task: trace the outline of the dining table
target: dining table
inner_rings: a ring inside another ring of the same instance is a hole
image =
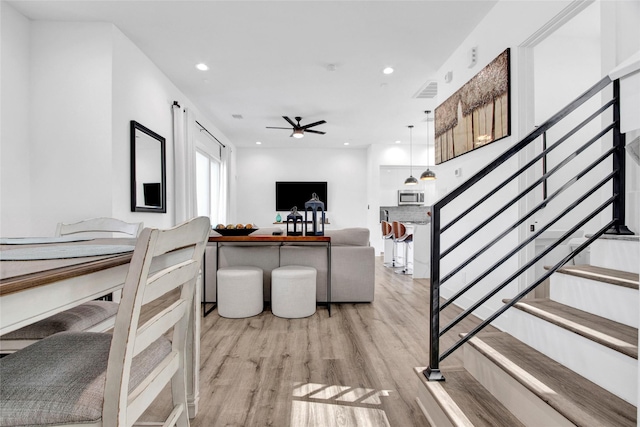
[[[116,294],[115,301],[124,284],[136,242],[136,238],[74,238],[65,236],[61,237],[0,238],[0,336],[80,304],[111,294]],[[196,286],[193,304],[194,315],[190,316],[189,335],[187,346],[187,384],[189,417],[194,418],[198,412],[199,392],[200,298],[199,286]]]

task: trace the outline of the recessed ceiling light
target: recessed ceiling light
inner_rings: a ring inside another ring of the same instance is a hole
[[[263,143],[259,141],[256,142],[257,145],[261,145]]]
[[[351,143],[348,142],[344,142],[343,145],[347,146]]]
[[[402,142],[400,140],[396,140],[395,142],[396,144],[400,144]]]
[[[203,63],[200,63],[196,65],[197,70],[206,71],[210,68],[205,64]]]
[[[390,74],[394,72],[394,69],[391,67],[387,67],[383,69],[383,73],[386,74]]]

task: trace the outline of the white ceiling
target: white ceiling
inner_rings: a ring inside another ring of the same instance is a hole
[[[253,146],[260,140],[264,147],[338,147],[349,141],[351,147],[409,140],[407,125],[414,124],[414,142],[425,140],[420,124],[425,120],[424,110],[436,108],[436,99],[419,99],[415,97],[427,82],[438,79],[435,72],[497,1],[465,1],[215,1],[211,0],[191,1],[62,1],[10,1],[19,12],[33,20],[97,21],[112,22],[140,48],[226,137],[238,146]],[[288,126],[281,116],[302,116],[302,124],[323,120],[328,122],[312,129],[325,131],[326,135],[307,134],[300,140],[289,137],[290,131],[266,129],[266,126]],[[195,63],[205,62],[211,68],[204,72],[195,69]],[[396,68],[392,75],[383,75],[382,69],[388,66]],[[328,71],[329,64],[335,64],[335,71]],[[231,117],[240,114],[242,119]]]

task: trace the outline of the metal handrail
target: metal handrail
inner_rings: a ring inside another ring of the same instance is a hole
[[[459,186],[432,205],[431,233],[430,340],[429,364],[424,373],[428,380],[444,380],[439,363],[535,288],[558,269],[610,228],[624,229],[624,196],[624,142],[624,138],[619,129],[620,110],[619,99],[619,80],[612,81],[608,76],[602,79],[553,116]],[[444,302],[440,304],[440,286],[462,270],[499,241],[520,227],[526,221],[599,165],[606,159],[613,159],[611,171],[607,176],[586,190],[584,194],[559,213],[545,225],[511,249],[503,256]],[[614,208],[610,222],[550,269],[528,285],[505,305],[488,317],[449,349],[440,353],[440,337],[514,281],[610,205]],[[456,316],[449,324],[440,330],[440,312],[487,277],[491,272],[518,253],[570,212],[574,211],[594,193],[604,187],[608,183],[612,183],[613,191],[609,199],[587,214],[581,214],[582,219],[575,224],[557,240],[522,265],[499,284]],[[444,277],[440,277],[440,260],[484,229],[506,210],[542,184],[544,191],[543,200],[501,232],[487,244],[476,250],[462,262],[450,269]],[[537,164],[541,159],[544,165],[542,176],[538,178],[492,214],[441,251],[441,235],[484,203],[494,194]],[[544,140],[543,150],[516,171],[489,190],[469,207],[442,226],[442,209],[536,140],[541,136]],[[547,180],[610,131],[614,146],[600,155],[586,167],[574,175],[549,196],[546,191]],[[611,107],[614,119],[550,170],[546,168],[546,156]],[[546,145],[547,131],[611,84],[613,83],[613,97],[549,146]]]
[[[487,200],[492,194],[501,189],[507,184],[512,181],[541,159],[544,161],[549,153],[559,146],[598,116],[615,103],[613,99],[602,106],[561,138],[549,147],[545,148],[541,153],[536,156],[526,164],[507,178],[499,185],[495,187],[479,200],[464,211],[446,225],[442,227],[441,232],[445,231]],[[546,130],[541,136],[546,137]]]
[[[499,235],[489,243],[479,250],[440,280],[440,284],[445,282],[456,274],[481,254],[491,247],[513,230],[546,206],[550,202],[576,182],[608,157],[614,153],[615,149],[611,148],[598,158],[582,171],[575,176],[549,196],[548,196],[528,213],[521,218],[509,227],[506,228],[504,232]],[[542,178],[537,181],[538,185],[542,179]],[[441,254],[441,258],[445,255]]]
[[[510,207],[541,184],[558,171],[564,166],[588,148],[595,142],[611,130],[613,129],[613,123],[601,131],[595,136],[588,141],[573,153],[568,156],[561,162],[549,171],[541,176],[538,180],[534,182],[526,189],[521,192],[514,198],[497,210],[497,213],[493,215],[477,226],[441,253],[439,257],[443,258],[465,241],[496,218],[504,210]],[[520,173],[524,172],[523,169]]]
[[[478,283],[483,279],[494,269],[500,266],[521,249],[532,242],[543,233],[547,230],[571,210],[565,209],[562,213],[553,220],[542,227],[532,235],[513,249],[508,255],[504,256],[497,262],[487,269],[471,282],[451,297],[441,305],[441,310],[445,308]],[[614,173],[613,171],[592,188],[596,191],[613,178]],[[576,206],[584,201],[594,193],[590,192],[585,194],[573,204]],[[515,224],[503,232],[503,236],[516,229],[519,224]],[[543,201],[531,212],[536,212],[547,202]],[[565,184],[562,190],[571,186],[577,179]],[[478,256],[487,249],[481,247],[481,251],[476,252],[474,258]],[[601,160],[607,158],[611,150],[608,151],[606,156],[601,156]],[[553,196],[554,199],[562,191],[558,190]],[[580,174],[588,172],[585,168]],[[523,219],[516,222],[522,224]],[[462,264],[469,265],[466,261]],[[527,216],[523,217],[526,221]]]
[[[437,201],[434,207],[442,208],[458,197],[465,191],[482,179],[489,173],[497,168],[523,149],[569,114],[574,111],[592,97],[597,94],[611,83],[610,77],[606,76],[596,84],[581,95],[568,105],[526,136],[519,142],[510,148],[492,162],[473,175],[464,183],[457,187]]]
[[[573,227],[555,242],[547,247],[514,273],[506,279],[499,285],[460,314],[451,322],[441,330],[440,335],[442,335],[478,308],[510,283],[528,268],[536,264],[536,262],[542,259],[555,248],[560,245],[562,241],[568,238],[590,220],[613,202],[614,196],[606,202],[602,204],[588,216]],[[509,258],[519,251],[513,250],[503,258]],[[562,216],[577,206],[580,203],[574,203],[572,207],[564,212]],[[533,236],[526,240],[527,244],[533,241],[538,236]],[[594,193],[590,193],[585,196],[584,199]]]
[[[616,222],[612,220],[604,227],[594,234],[584,242],[576,249],[565,256],[562,260],[558,262],[529,286],[512,298],[510,302],[506,304],[489,317],[479,324],[454,345],[446,351],[439,357],[441,361],[454,351],[461,346],[496,319],[508,309],[525,297],[529,293],[548,278],[561,267],[567,263],[568,261],[588,247],[595,240],[606,232],[608,228]]]

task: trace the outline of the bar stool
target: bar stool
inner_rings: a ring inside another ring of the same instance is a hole
[[[409,245],[413,240],[413,234],[407,233],[406,226],[398,221],[393,221],[392,225],[394,238],[394,242],[396,245],[400,244],[404,245],[404,252],[403,250],[404,258],[402,268],[401,270],[397,270],[394,272],[401,274],[412,274],[413,272],[409,267],[408,253]]]
[[[392,224],[388,222],[383,220],[381,222],[383,243],[384,247],[384,254],[383,265],[387,267],[396,267],[396,261],[395,246],[393,238],[394,237],[393,232]]]

